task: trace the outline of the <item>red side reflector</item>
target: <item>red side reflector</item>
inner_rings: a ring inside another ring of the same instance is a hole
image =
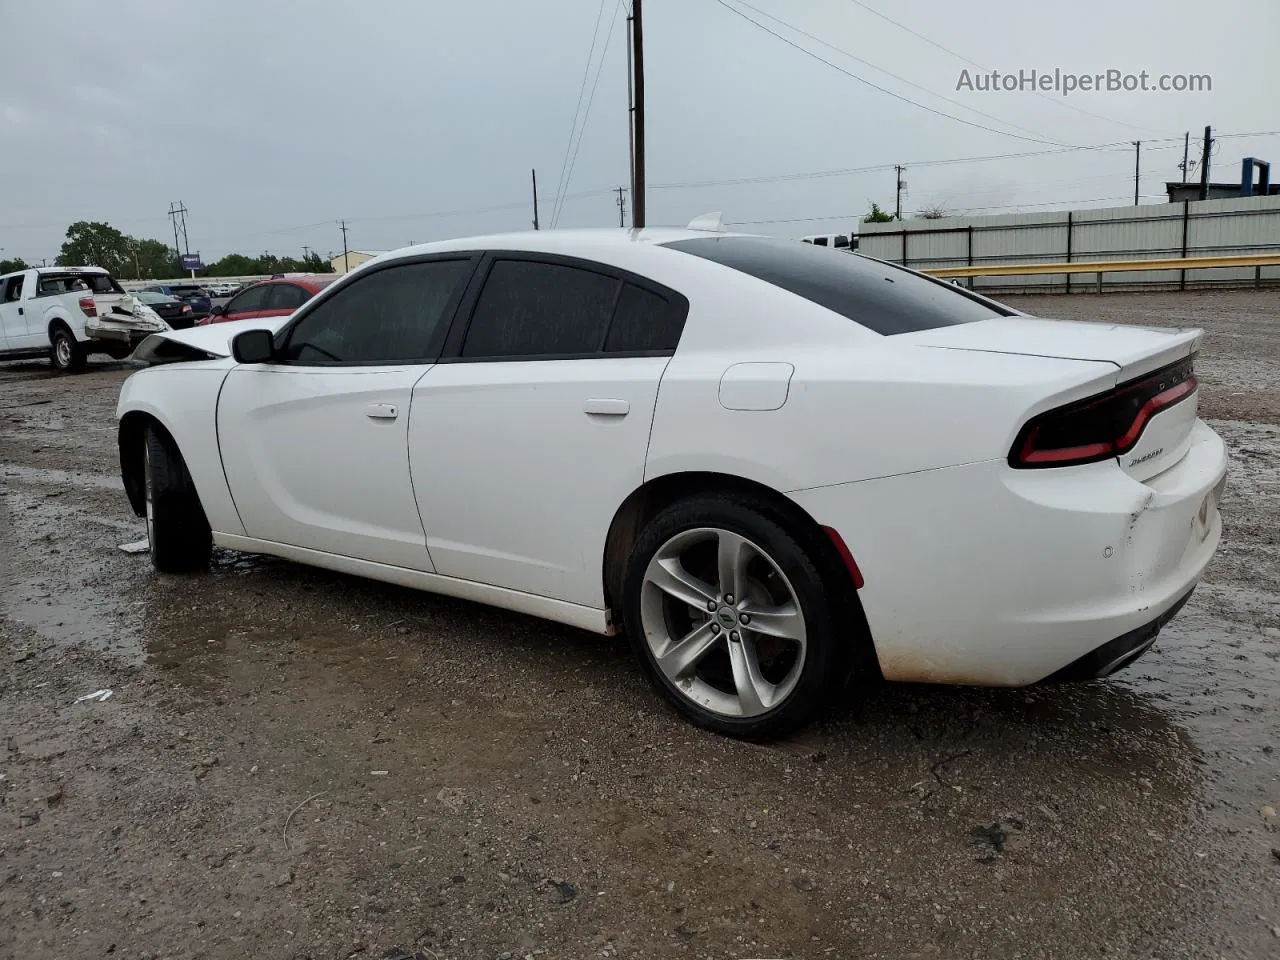
[[[96,303],[92,296],[79,297],[78,303],[81,310],[88,317],[97,317]]]
[[[856,590],[864,587],[864,579],[856,562],[849,549],[838,532],[833,528],[824,526],[823,529],[829,538],[849,573]]]

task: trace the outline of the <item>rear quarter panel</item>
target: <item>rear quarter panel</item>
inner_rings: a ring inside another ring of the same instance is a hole
[[[899,346],[890,337],[858,342],[847,336],[824,344],[778,344],[735,351],[680,346],[660,385],[645,478],[692,470],[722,472],[744,477],[785,492],[934,469],[1006,457],[1019,428],[1033,412],[1114,386],[1117,369],[1112,364],[1047,358],[952,352]],[[795,367],[783,405],[774,411],[726,410],[721,401],[720,380],[734,362],[786,362]]]
[[[79,307],[79,295],[67,293],[54,297],[42,297],[34,299],[27,304],[28,309],[37,313],[42,331],[47,331],[55,320],[60,320],[67,326],[78,341],[85,341],[87,337],[85,331],[85,316]]]

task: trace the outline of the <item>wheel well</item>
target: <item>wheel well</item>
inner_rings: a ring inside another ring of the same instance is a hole
[[[65,320],[59,317],[55,317],[48,325],[48,334],[51,341],[56,330],[60,328],[64,329],[74,338],[74,334],[69,325]]]
[[[766,502],[792,535],[811,553],[835,595],[846,599],[844,611],[855,637],[855,655],[863,668],[878,672],[874,649],[853,578],[833,543],[820,526],[803,508],[781,493],[765,485],[736,476],[709,472],[684,472],[657,477],[633,491],[616,512],[607,537],[602,572],[606,606],[614,611],[613,622],[620,623],[617,609],[627,562],[644,527],[661,511],[677,501],[704,494],[738,495]]]
[[[145,446],[146,428],[151,425],[172,444],[172,437],[159,420],[149,414],[139,411],[130,411],[122,417],[118,431],[121,473],[126,493],[136,516],[145,516]]]

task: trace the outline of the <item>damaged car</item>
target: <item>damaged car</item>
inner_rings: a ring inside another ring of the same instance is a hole
[[[155,311],[120,286],[105,269],[93,267],[69,268],[55,267],[27,269],[0,276],[0,361],[48,357],[56,370],[67,372],[82,370],[89,355],[104,354],[118,360],[128,357],[137,345],[154,333],[173,329]]]
[[[1220,542],[1225,443],[1198,415],[1197,357],[1202,331],[1057,321],[1029,316],[981,295],[894,264],[813,244],[706,229],[547,231],[437,242],[383,254],[337,280],[288,316],[211,325],[148,337],[118,400],[120,465],[129,502],[146,523],[153,565],[162,573],[205,569],[215,544],[481,602],[604,634],[625,633],[652,685],[694,723],[731,736],[771,737],[806,723],[859,679],[1006,686],[1106,677],[1143,654],[1192,593]]]

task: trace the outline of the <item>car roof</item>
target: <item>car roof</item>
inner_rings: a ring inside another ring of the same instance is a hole
[[[341,277],[341,274],[313,274],[309,275],[290,276],[266,279],[246,284],[242,289],[266,285],[272,285],[289,284],[303,287],[313,294]]]
[[[613,228],[596,228],[526,231],[482,235],[429,242],[386,252],[361,265],[358,269],[363,270],[370,265],[417,255],[461,250],[494,249],[557,254],[588,257],[594,254],[638,244],[657,245],[691,239],[751,235],[730,231],[695,230],[686,228],[658,227],[641,229]]]

